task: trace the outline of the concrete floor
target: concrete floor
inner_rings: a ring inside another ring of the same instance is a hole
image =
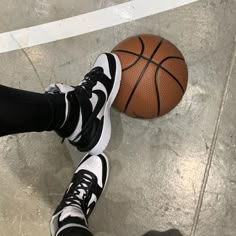
[[[201,0],[192,4],[140,20],[92,33],[28,49],[0,54],[0,84],[42,92],[48,84],[57,81],[76,85],[88,70],[99,53],[111,50],[116,43],[129,36],[140,33],[151,33],[158,34],[174,42],[181,50],[185,56],[189,67],[189,84],[186,95],[177,108],[164,117],[149,121],[135,120],[120,114],[116,111],[112,111],[113,125],[113,135],[107,152],[111,162],[111,174],[107,189],[90,220],[91,230],[98,236],[140,236],[150,230],[165,230],[173,227],[180,229],[185,236],[236,236],[236,230],[236,108],[236,63],[231,66],[234,57],[236,28],[236,0]],[[83,155],[68,146],[60,144],[60,139],[53,133],[11,135],[0,139],[0,236],[33,236],[49,235],[48,224],[50,217],[62,196],[75,167]],[[28,0],[24,3],[14,0],[1,0],[0,5],[0,32],[8,31],[76,15],[124,2],[120,0],[113,1],[52,0]],[[26,53],[37,70],[38,76],[29,62]],[[228,92],[224,103],[221,101],[226,90]]]

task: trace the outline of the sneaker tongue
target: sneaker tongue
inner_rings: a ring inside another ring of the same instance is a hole
[[[85,221],[86,223],[86,218],[82,210],[81,210],[77,208],[72,206],[67,206],[69,207],[65,207],[62,212],[59,218],[60,223],[61,222],[70,217],[76,217],[81,219]]]

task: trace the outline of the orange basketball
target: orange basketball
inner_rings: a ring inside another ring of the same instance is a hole
[[[185,60],[178,48],[169,41],[161,37],[153,35],[146,35],[144,34],[128,38],[118,44],[112,51],[113,53],[117,54],[121,62],[123,72],[122,75],[121,86],[114,105],[119,111],[123,112],[132,117],[139,118],[154,118],[165,114],[170,111],[179,103],[185,92],[188,80],[188,72]]]

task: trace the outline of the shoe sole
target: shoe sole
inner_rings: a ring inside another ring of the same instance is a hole
[[[122,69],[121,68],[121,64],[119,59],[117,55],[113,54],[112,55],[114,56],[116,63],[116,72],[114,81],[114,85],[111,92],[110,96],[105,106],[104,111],[104,122],[102,132],[99,140],[97,143],[89,152],[92,155],[98,155],[103,152],[106,148],[110,140],[111,136],[111,127],[110,110],[113,103],[118,93],[120,86]]]
[[[100,196],[101,196],[103,192],[106,188],[110,173],[110,167],[109,163],[108,158],[104,153],[100,154],[103,156],[106,162],[107,168],[107,177],[104,185],[103,190]]]

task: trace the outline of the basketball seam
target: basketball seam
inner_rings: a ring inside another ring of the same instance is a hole
[[[171,76],[177,83],[179,86],[183,94],[184,94],[185,90],[182,85],[176,77],[165,68],[161,66],[160,69],[161,69]]]
[[[138,58],[130,65],[123,69],[122,70],[123,72],[129,69],[135,65],[142,57],[145,49],[145,46],[143,41],[141,37],[139,35],[137,36],[141,44],[141,48],[142,46],[140,54],[138,54]]]
[[[126,50],[118,49],[111,52],[121,52],[137,56],[139,57],[140,55],[134,52],[133,52]],[[151,62],[151,63],[159,65],[157,64],[159,63],[154,62],[156,61],[149,60],[151,59],[142,55],[141,58]],[[178,59],[185,61],[185,59],[181,57],[173,56],[173,58]]]
[[[149,60],[151,59],[144,56],[140,56],[140,55],[130,51],[122,50],[116,50],[113,52],[121,52],[134,55],[139,57],[137,61],[134,65],[138,62],[141,58],[146,60],[151,63],[157,66],[158,66],[161,64],[159,64],[152,60]],[[175,76],[164,67],[161,65],[161,67],[159,67],[169,74],[172,78],[173,79],[175,80],[180,87],[183,93],[185,92],[185,88],[184,90],[183,86]],[[184,58],[178,57],[170,57],[167,59],[177,59],[185,61]],[[123,70],[127,70],[125,69],[127,68],[123,69]]]
[[[131,100],[135,92],[143,77],[150,63],[150,62],[149,60],[140,74],[138,79],[137,80],[133,89],[127,102],[125,106],[124,112],[126,113],[127,110]],[[151,59],[153,58],[161,46],[164,40],[163,38],[158,44],[154,50],[150,58]]]
[[[156,91],[157,101],[158,108],[157,109],[157,116],[161,115],[160,114],[161,105],[160,104],[160,96],[159,89],[157,81],[158,71],[159,73],[158,65],[155,73],[154,82]]]
[[[160,69],[165,69],[164,70],[164,71],[167,69],[163,68],[162,68],[162,64],[166,61],[170,59],[176,58],[172,56],[169,57],[167,57],[163,59],[157,67],[155,74],[155,78],[154,76],[155,82],[154,81],[155,85],[157,95],[158,107],[157,117],[158,115],[159,117],[161,110],[161,104],[159,92],[158,79],[158,73]],[[175,77],[171,77],[176,81],[179,86],[180,84],[180,83]],[[183,91],[184,93],[184,90],[182,90]],[[182,89],[182,85],[181,88]]]
[[[132,112],[135,117],[135,118],[144,119],[146,118],[141,116],[140,116],[136,114],[136,113],[132,111]]]

